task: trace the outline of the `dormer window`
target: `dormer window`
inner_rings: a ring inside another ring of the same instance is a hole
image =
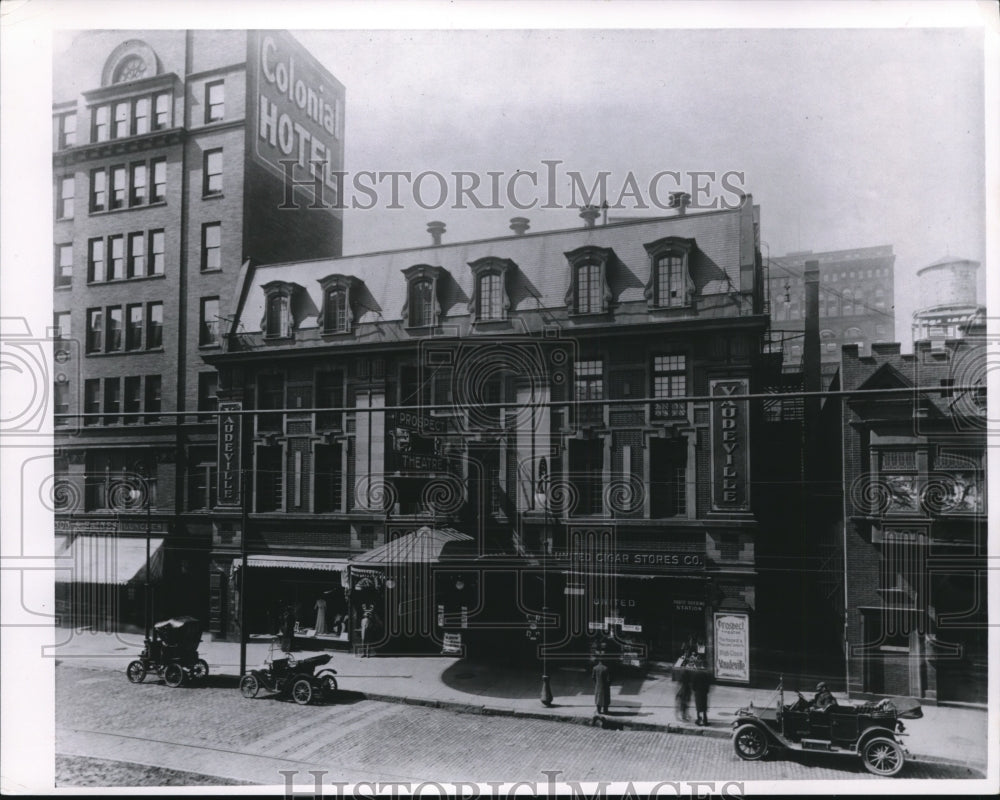
[[[601,314],[609,310],[612,297],[607,276],[607,265],[612,251],[607,248],[587,246],[565,254],[570,263],[570,286],[566,296],[566,303],[571,314]]]
[[[507,290],[507,276],[515,265],[510,260],[487,257],[469,263],[474,275],[474,291],[468,308],[478,322],[505,321],[511,304]]]
[[[300,288],[296,284],[279,281],[272,281],[262,287],[265,294],[265,315],[262,324],[265,339],[291,338],[293,326],[292,303],[296,290]]]
[[[694,240],[675,237],[667,237],[655,242],[644,245],[650,257],[651,266],[649,282],[644,293],[651,308],[667,308],[690,306],[695,287],[690,272],[690,254],[694,247]]]
[[[323,334],[344,334],[352,332],[354,323],[353,301],[357,279],[352,276],[338,275],[331,275],[319,281],[322,291],[323,303],[319,319],[320,326]]]
[[[403,273],[408,283],[407,299],[402,311],[404,325],[409,328],[420,328],[437,326],[441,311],[438,294],[440,278],[444,270],[440,267],[425,265],[418,265],[404,270]]]

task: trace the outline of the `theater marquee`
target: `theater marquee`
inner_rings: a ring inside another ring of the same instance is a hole
[[[749,393],[748,380],[744,378],[710,381],[710,395],[714,398],[724,398],[719,401],[713,399],[711,420],[712,458],[712,507],[714,511],[746,512],[750,510],[749,494],[748,401],[728,399]]]

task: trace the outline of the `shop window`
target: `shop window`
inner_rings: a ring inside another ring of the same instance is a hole
[[[687,393],[687,380],[686,357],[682,354],[654,356],[652,375],[653,379],[652,396],[657,399],[663,398],[665,402],[655,402],[651,404],[651,420],[666,420],[683,419],[687,417],[687,401],[670,402],[664,399],[683,396]]]
[[[580,404],[580,401],[604,400],[603,369],[603,361],[599,359],[593,360],[577,361],[574,366],[574,377],[575,399],[578,403],[577,408],[577,417],[580,425],[601,425],[603,421],[603,405],[599,403],[586,403]]]
[[[687,467],[687,443],[685,439],[673,439],[651,438],[650,443],[650,483],[649,487],[650,509],[650,518],[659,518],[685,516],[687,509],[686,497]]]
[[[224,81],[216,81],[205,84],[205,124],[220,121],[224,119]]]
[[[342,492],[343,480],[342,457],[342,445],[338,443],[327,445],[315,445],[314,500],[314,508],[317,513],[335,513],[342,511]]]
[[[139,413],[141,410],[141,402],[142,398],[141,387],[141,376],[128,376],[124,378],[124,405],[123,409],[124,415],[123,420],[124,424],[138,424],[140,421]]]
[[[58,119],[58,124],[59,138],[58,145],[59,149],[64,149],[76,145],[77,119],[76,111],[60,115]]]
[[[221,222],[216,222],[202,224],[202,242],[201,265],[202,271],[221,270]]]
[[[74,215],[75,179],[73,176],[63,176],[59,182],[59,193],[57,205],[57,217],[61,219],[73,219]]]
[[[161,420],[158,414],[162,409],[162,379],[160,375],[147,375],[145,378],[145,410],[147,413],[145,420],[147,424],[157,423]]]
[[[342,370],[317,372],[315,378],[315,408],[329,410],[317,410],[315,428],[319,430],[341,429],[343,411],[330,409],[339,409],[344,407],[344,378]]]
[[[147,329],[146,350],[162,348],[163,344],[163,302],[152,302],[147,305]]]
[[[55,287],[69,287],[72,283],[73,257],[73,245],[70,243],[56,245],[55,270]]]
[[[207,297],[201,299],[200,308],[199,331],[199,346],[214,346],[219,344],[219,330],[220,326],[219,313],[219,297]]]
[[[104,410],[105,414],[103,421],[105,425],[116,425],[119,421],[118,415],[121,410],[121,382],[119,378],[104,378]]]
[[[257,459],[255,474],[256,481],[255,492],[255,511],[260,512],[283,511],[284,493],[283,448],[277,444],[272,446],[260,446],[256,447]]]
[[[214,371],[200,372],[198,376],[198,411],[218,411],[218,372]],[[198,417],[198,422],[214,422],[217,418],[213,415],[204,414]]]
[[[507,289],[508,276],[515,264],[508,260],[489,257],[470,262],[474,281],[474,290],[469,309],[477,321],[497,321],[506,319],[511,304]]]
[[[131,304],[126,307],[126,322],[125,349],[130,351],[141,349],[142,345],[142,334],[144,325],[143,304]]]
[[[575,508],[570,510],[573,515],[586,516],[601,514],[603,509],[602,499],[604,443],[602,439],[585,440],[569,439],[569,462],[570,478],[577,501]]]
[[[86,353],[92,353],[101,352],[103,348],[104,312],[102,308],[93,308],[87,310],[86,335]]]
[[[437,325],[441,312],[438,294],[439,281],[443,272],[442,268],[425,265],[418,265],[402,271],[407,282],[407,300],[402,312],[405,326],[409,328],[427,328]]]
[[[257,408],[262,412],[257,415],[257,431],[279,432],[283,430],[283,413],[262,413],[271,410],[276,410],[284,408],[285,398],[285,382],[283,374],[258,375]]]
[[[86,379],[84,386],[84,411],[86,415],[84,419],[84,425],[90,426],[99,424],[99,417],[95,416],[100,412],[100,394],[101,388],[99,379]]]
[[[222,149],[208,150],[204,153],[203,171],[203,194],[207,196],[222,194],[223,182],[223,153]]]

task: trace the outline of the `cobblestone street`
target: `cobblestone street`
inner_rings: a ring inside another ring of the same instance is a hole
[[[210,679],[204,687],[168,688],[153,677],[142,685],[130,685],[122,672],[61,665],[56,672],[57,754],[118,760],[269,785],[285,783],[281,771],[299,771],[295,783],[312,784],[308,770],[326,770],[324,782],[347,781],[546,781],[545,771],[559,771],[558,781],[774,780],[856,780],[870,777],[854,759],[823,756],[772,758],[762,762],[739,761],[727,740],[655,732],[615,731],[538,720],[492,717],[363,700],[346,692],[335,704],[300,706],[263,695],[254,700],[244,699],[228,679]],[[910,762],[900,777],[949,779],[982,777],[966,768]]]

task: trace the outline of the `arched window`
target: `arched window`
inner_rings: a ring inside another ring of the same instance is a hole
[[[489,256],[469,262],[469,266],[473,273],[474,289],[468,308],[476,321],[489,322],[506,320],[511,304],[508,292],[508,280],[517,265],[511,260]]]
[[[644,245],[651,259],[650,280],[644,290],[650,308],[670,308],[690,305],[694,290],[694,286],[690,272],[690,255],[694,247],[694,240],[675,237],[668,237]]]
[[[601,268],[599,264],[593,263],[585,263],[576,267],[576,281],[575,312],[581,314],[601,312],[602,308],[601,299],[602,295],[601,278]]]
[[[481,274],[478,279],[478,299],[479,303],[478,316],[479,320],[496,320],[502,318],[503,306],[501,291],[501,277],[499,273],[490,271]]]
[[[658,258],[656,266],[656,305],[666,307],[684,305],[686,292],[683,273],[684,261],[683,257],[675,253],[669,253]]]
[[[145,76],[147,68],[145,60],[137,55],[132,55],[122,60],[115,69],[113,79],[113,83],[122,83],[136,80]]]
[[[429,279],[420,279],[413,282],[410,287],[409,310],[409,321],[411,326],[416,327],[428,326],[433,324],[433,282]]]
[[[291,337],[293,326],[292,301],[297,291],[301,291],[301,287],[296,284],[282,281],[272,281],[262,286],[265,296],[265,314],[261,324],[265,339]]]
[[[288,299],[285,295],[275,294],[268,299],[267,308],[267,312],[266,335],[270,337],[283,337],[288,335],[289,324]]]
[[[348,328],[347,299],[347,293],[342,287],[334,287],[327,289],[324,299],[324,332],[346,332]]]
[[[406,301],[401,312],[406,328],[431,328],[437,325],[442,312],[440,296],[442,281],[448,273],[442,267],[419,264],[402,270],[407,283]]]

